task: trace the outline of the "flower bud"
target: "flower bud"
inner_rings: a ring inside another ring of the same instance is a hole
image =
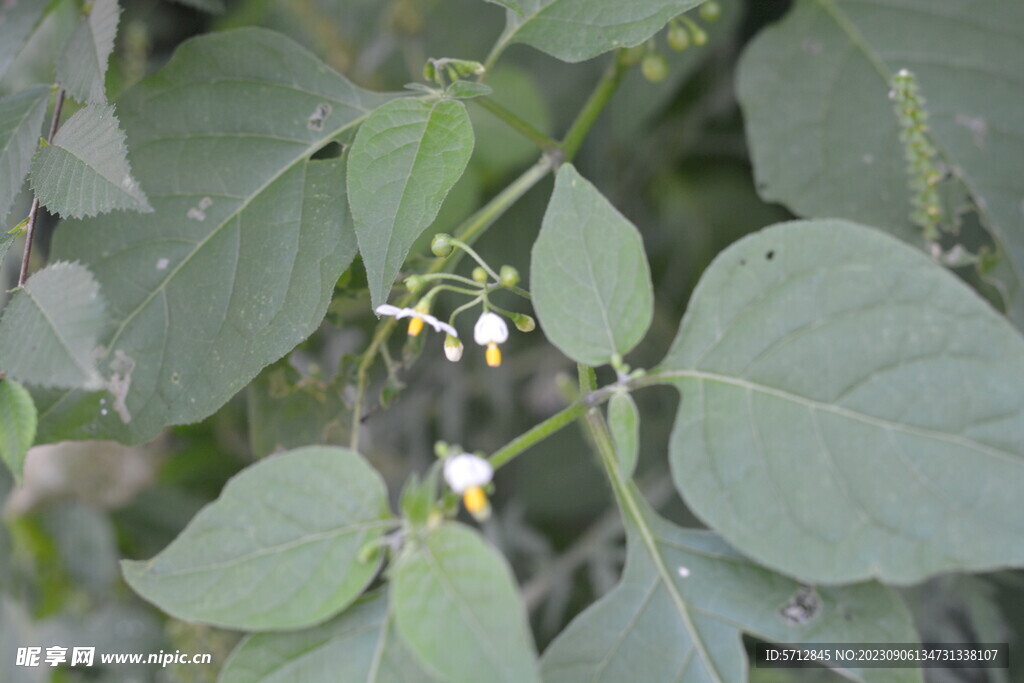
[[[711,22],[717,21],[721,14],[721,7],[716,0],[709,0],[699,7],[699,15],[704,21]]]
[[[419,275],[413,275],[406,278],[405,281],[406,288],[412,293],[418,293],[422,290],[426,283],[423,277]]]
[[[691,24],[690,28],[693,41],[694,44],[699,47],[708,43],[708,35],[703,29],[695,24]]]
[[[433,238],[431,244],[431,250],[434,255],[440,257],[446,257],[453,251],[452,239],[450,235],[443,233],[438,233]]]
[[[668,74],[668,66],[664,57],[657,53],[649,53],[643,60],[641,68],[644,77],[650,82],[655,83],[664,80]]]
[[[685,27],[673,21],[669,27],[667,34],[667,42],[670,48],[677,51],[682,51],[686,49],[690,46],[690,36]]]
[[[514,287],[519,283],[520,277],[517,269],[509,265],[503,265],[499,271],[500,283],[503,287],[508,288]]]
[[[444,352],[447,359],[452,362],[458,362],[463,355],[464,347],[461,341],[457,338],[450,335],[447,335],[444,342]]]
[[[488,275],[485,269],[479,266],[478,266],[472,270],[472,279],[476,282],[482,284],[487,283]]]
[[[518,314],[513,317],[513,321],[517,329],[522,332],[531,332],[536,328],[536,324],[534,318],[525,314]]]
[[[643,44],[632,47],[626,48],[622,52],[621,60],[624,65],[629,66],[633,66],[639,63],[643,58],[646,52],[646,48]]]

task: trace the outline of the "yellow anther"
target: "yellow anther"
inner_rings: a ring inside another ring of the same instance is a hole
[[[408,331],[408,335],[414,337],[418,335],[422,331],[424,326],[424,322],[421,318],[414,317],[409,320]]]
[[[479,520],[485,519],[489,514],[490,508],[485,491],[481,486],[474,486],[468,488],[465,492],[463,498],[464,504],[467,510],[475,518]]]
[[[487,365],[491,367],[496,367],[500,366],[502,358],[500,350],[496,342],[489,342],[485,354]]]

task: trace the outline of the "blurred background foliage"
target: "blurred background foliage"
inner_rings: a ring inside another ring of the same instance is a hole
[[[168,619],[141,602],[120,581],[118,558],[149,558],[167,544],[231,476],[255,460],[288,448],[314,443],[348,444],[355,366],[375,323],[359,262],[340,279],[327,319],[316,334],[263,373],[216,414],[199,424],[171,429],[154,443],[133,449],[103,442],[36,447],[26,463],[26,486],[16,491],[5,470],[0,470],[4,520],[0,530],[0,681],[86,679],[79,673],[14,667],[13,634],[32,633],[41,645],[59,639],[93,643],[107,652],[212,652],[215,664],[223,663],[237,635]],[[674,52],[659,33],[652,47],[668,61],[667,76],[652,83],[633,67],[577,157],[577,167],[641,230],[651,263],[657,307],[649,336],[627,360],[636,367],[652,367],[672,340],[692,288],[714,255],[740,236],[791,216],[783,207],[762,203],[755,189],[733,85],[737,58],[748,38],[788,9],[782,0],[722,0],[718,21],[702,23],[711,38],[707,45]],[[112,98],[166,62],[178,44],[197,34],[258,24],[287,34],[361,86],[393,91],[420,79],[427,57],[484,58],[503,27],[504,10],[479,0],[124,0],[124,10],[107,84]],[[538,335],[513,334],[501,369],[486,368],[476,347],[458,365],[444,361],[439,334],[391,342],[389,367],[375,366],[360,448],[396,493],[410,472],[426,469],[438,439],[489,452],[561,408],[571,397],[573,364]],[[535,447],[499,475],[495,512],[483,531],[509,557],[523,586],[539,646],[543,648],[575,614],[614,585],[624,559],[621,529],[609,490],[581,432],[570,428]],[[1010,641],[1024,629],[1024,581],[1020,572],[987,576],[943,577],[905,591],[918,617],[923,640]],[[608,56],[572,66],[524,46],[513,46],[487,78],[495,99],[553,137],[563,134],[605,66]],[[410,273],[428,254],[433,233],[451,230],[537,158],[538,151],[488,112],[469,103],[477,144],[469,167],[412,253]],[[677,397],[672,389],[656,387],[635,395],[644,416],[638,479],[647,495],[669,518],[688,526],[700,526],[678,500],[667,477],[666,446]],[[533,189],[486,233],[477,246],[488,262],[515,265],[528,283],[529,256],[551,188],[550,178]],[[0,96],[47,78],[81,8],[76,0],[51,0],[49,14],[0,84]],[[120,667],[92,671],[88,680],[214,680],[218,666]],[[809,681],[835,678],[824,670],[793,673],[751,671],[751,681]],[[56,220],[45,217],[41,254]],[[26,194],[11,215],[24,215],[30,199]],[[454,302],[441,297],[437,310],[447,313]],[[341,148],[334,144],[320,154],[337,155]]]

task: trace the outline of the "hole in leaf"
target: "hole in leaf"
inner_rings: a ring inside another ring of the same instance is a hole
[[[331,141],[319,149],[312,155],[311,159],[316,160],[333,159],[338,158],[341,156],[343,149],[341,144],[336,141]]]

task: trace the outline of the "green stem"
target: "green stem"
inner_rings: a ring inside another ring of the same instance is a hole
[[[483,268],[493,279],[495,282],[499,282],[500,278],[496,272],[482,259],[477,252],[464,242],[456,238],[451,238],[451,243],[465,252],[475,260],[479,266]]]
[[[420,276],[423,282],[427,282],[435,280],[451,280],[475,287],[479,287],[479,284],[473,280],[459,275],[443,272],[431,273]]]
[[[471,101],[493,114],[527,139],[534,143],[546,154],[555,152],[560,148],[557,142],[525,120],[488,97],[477,97]]]
[[[596,121],[619,84],[626,67],[622,58],[621,52],[616,52],[611,63],[605,71],[591,95],[575,119],[562,141],[560,146],[564,154],[564,160],[568,162],[574,158],[587,134]]]
[[[483,299],[483,294],[460,306],[453,311],[449,317],[449,324],[453,326],[457,316],[464,311],[475,306]]]
[[[590,405],[582,401],[577,401],[522,434],[491,455],[489,460],[494,468],[499,468],[513,459],[522,452],[580,418],[590,409]]]

